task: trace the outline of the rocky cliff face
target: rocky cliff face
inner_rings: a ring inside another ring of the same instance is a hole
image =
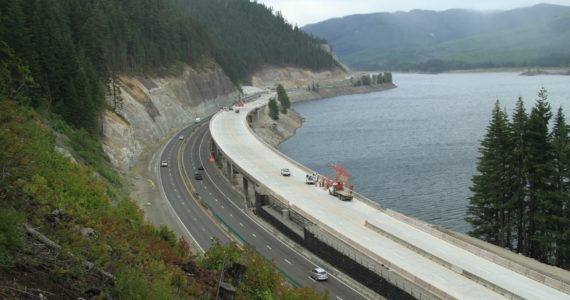
[[[166,136],[190,123],[197,117],[204,117],[218,110],[220,106],[228,105],[237,99],[238,91],[219,66],[215,65],[199,71],[186,67],[182,75],[177,77],[153,78],[131,77],[124,76],[120,77],[121,96],[123,100],[122,106],[115,111],[107,110],[102,116],[103,148],[110,158],[114,166],[123,171],[130,169],[145,146],[155,143]]]

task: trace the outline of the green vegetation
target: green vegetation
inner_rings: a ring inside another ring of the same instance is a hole
[[[392,83],[392,73],[390,72],[383,72],[385,73],[371,74],[366,74],[355,80],[351,77],[351,83],[352,81],[354,86],[367,86],[386,83]]]
[[[276,100],[274,99],[276,98],[270,98],[268,103],[269,113],[270,118],[274,120],[278,120],[279,118],[279,108]]]
[[[13,92],[30,97],[34,107],[44,107],[60,115],[69,124],[77,128],[82,128],[91,134],[98,134],[98,116],[104,106],[105,86],[109,78],[114,78],[120,73],[157,71],[181,61],[191,65],[213,52],[208,36],[204,27],[188,15],[179,12],[171,0],[117,1],[110,0],[90,1],[36,0],[32,1],[16,0],[0,0],[1,21],[0,34],[0,55],[9,60],[3,64],[2,80],[16,81],[10,85],[20,83],[24,88],[18,86]]]
[[[507,113],[502,110],[498,100],[495,105],[490,123],[480,149],[481,156],[478,163],[478,175],[474,176],[472,190],[474,194],[470,199],[466,220],[473,225],[473,230],[469,234],[549,264],[568,269],[570,268],[570,174],[570,137],[564,114],[560,108],[554,119],[553,128],[548,130],[552,114],[544,87],[538,94],[538,99],[529,116],[525,111],[523,101],[519,98],[512,120],[508,120]]]
[[[278,84],[276,89],[279,103],[281,108],[280,112],[284,114],[288,113],[287,112],[287,108],[288,110],[291,106],[290,100],[285,89],[282,84]]]
[[[567,50],[570,46],[570,7],[544,4],[531,7],[500,12],[480,12],[456,9],[439,12],[422,10],[415,10],[408,12],[366,14],[333,19],[303,27],[303,30],[328,40],[334,48],[337,55],[348,65],[358,70],[375,70],[382,69],[438,72],[454,69],[490,68],[507,67],[570,67],[570,55]]]
[[[261,18],[269,29],[278,24],[295,50],[284,50],[278,55],[257,61],[245,60],[210,40],[207,29],[174,0],[77,1],[55,0],[0,0],[0,157],[0,298],[16,299],[44,293],[47,298],[75,299],[79,298],[162,299],[215,298],[217,270],[200,268],[186,241],[180,240],[166,227],[156,228],[147,223],[137,205],[130,199],[120,177],[113,169],[98,140],[101,113],[105,108],[118,109],[121,105],[118,76],[122,74],[151,74],[168,76],[180,74],[186,64],[200,67],[203,63],[216,57],[235,83],[243,80],[246,73],[264,63],[295,63],[302,61],[292,56],[316,52],[315,64],[302,65],[324,69],[327,54],[318,47],[318,41],[286,25],[282,18],[268,13]],[[238,291],[249,298],[320,299],[325,297],[313,291],[289,287],[275,270],[275,266],[247,250],[239,261],[257,272],[239,286]],[[250,35],[248,53],[268,53],[264,43],[279,38],[280,31],[261,32]],[[242,6],[260,8],[257,4],[239,0]],[[71,159],[59,152],[62,148],[71,154]],[[231,32],[247,28],[231,27]],[[105,103],[105,95],[110,96],[110,103]],[[297,47],[307,52],[297,53]]]
[[[84,298],[92,287],[96,287],[99,297],[109,296],[122,299],[165,299],[214,298],[217,285],[215,281],[222,266],[214,258],[226,252],[235,252],[228,260],[239,262],[248,268],[244,279],[238,287],[238,293],[248,299],[267,299],[266,295],[281,299],[323,299],[327,297],[313,290],[293,288],[286,284],[272,263],[266,261],[252,250],[240,251],[235,244],[225,248],[216,245],[201,258],[195,257],[184,240],[180,240],[165,226],[156,228],[147,223],[137,205],[121,193],[114,194],[112,190],[117,189],[108,178],[96,175],[97,170],[79,165],[55,151],[56,137],[34,111],[9,100],[2,100],[0,104],[0,164],[0,280],[0,285],[11,289],[0,289],[0,298],[21,298],[25,290],[40,289],[57,298]],[[25,222],[62,248],[55,250],[25,234],[23,228]],[[100,149],[87,146],[83,148],[86,153],[78,157],[98,157]],[[113,280],[101,275],[99,268],[115,276]],[[67,128],[71,134],[84,135],[83,131]],[[94,234],[87,235],[80,233],[85,228],[91,228]],[[97,266],[90,269],[84,267],[85,260]]]
[[[174,75],[181,74],[183,63],[196,66],[206,59],[216,59],[230,78],[236,83],[247,81],[247,76],[264,64],[293,65],[319,70],[333,67],[335,63],[330,54],[320,48],[321,41],[306,34],[286,23],[281,14],[276,16],[265,6],[245,0],[228,1],[134,0],[119,1],[107,0],[94,1],[34,0],[0,0],[0,59],[0,76],[3,92],[9,86],[13,88],[10,93],[27,96],[34,108],[41,107],[60,115],[64,121],[75,128],[82,128],[95,137],[99,129],[99,115],[106,105],[104,99],[105,93],[116,96],[118,74],[143,74]],[[113,100],[109,107],[116,109],[118,104]],[[198,19],[207,24],[207,29]]]
[[[319,45],[326,42],[311,36],[286,22],[282,15],[278,12],[274,13],[271,9],[262,4],[255,1],[243,0],[176,0],[181,7],[188,9],[193,16],[206,24],[215,43],[221,51],[215,56],[231,79],[243,82],[254,72],[263,65],[267,64],[276,65],[292,65],[317,70],[329,69],[337,65],[331,55],[327,52],[322,50]]]

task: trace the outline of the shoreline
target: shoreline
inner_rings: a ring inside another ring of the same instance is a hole
[[[532,270],[546,275],[566,283],[570,284],[567,276],[569,271],[559,268],[541,263],[533,259],[508,250],[472,237],[466,234],[454,231],[411,217],[410,218],[418,221],[419,224],[424,224],[436,232],[447,234],[460,241],[459,243],[465,243],[470,244],[496,255],[497,257],[510,260]],[[270,120],[265,109],[260,114],[260,119],[252,124],[252,128],[256,135],[265,142],[273,146],[279,151],[278,146],[295,135],[298,128],[302,127],[304,118],[292,109],[290,109],[287,115],[292,114],[298,116],[299,122],[284,121],[285,118],[280,115],[280,119],[276,121]],[[313,93],[305,90],[298,94],[306,97],[293,98],[287,89],[291,102],[296,102],[316,100],[332,97],[354,94],[360,94],[387,90],[398,87],[395,85],[388,87],[377,87],[373,89],[361,89],[357,92],[354,92],[350,89],[342,89],[338,87],[327,93]],[[288,135],[283,136],[278,132],[288,132]],[[279,137],[277,143],[275,136]],[[271,126],[272,122],[277,125]],[[398,215],[401,213],[393,211]],[[384,208],[390,210],[389,208]]]
[[[302,127],[305,119],[293,109],[289,109],[287,114],[280,114],[278,120],[274,121],[268,117],[267,105],[260,112],[259,119],[251,124],[251,128],[263,141],[277,149],[280,144],[293,137],[296,133],[298,129]],[[394,83],[377,85],[353,87],[345,84],[341,85],[335,85],[322,87],[318,93],[302,89],[287,89],[287,93],[292,103],[317,100],[347,95],[363,94],[388,90],[398,87]]]

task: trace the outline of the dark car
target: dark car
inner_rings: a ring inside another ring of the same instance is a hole
[[[199,170],[204,170],[204,167],[201,165],[196,168]]]
[[[200,173],[195,173],[194,178],[197,180],[201,180],[203,179],[203,175]]]

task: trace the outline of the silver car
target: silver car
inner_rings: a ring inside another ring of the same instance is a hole
[[[319,267],[312,269],[310,273],[310,277],[318,281],[323,281],[328,279],[328,275],[326,271],[322,268]]]

